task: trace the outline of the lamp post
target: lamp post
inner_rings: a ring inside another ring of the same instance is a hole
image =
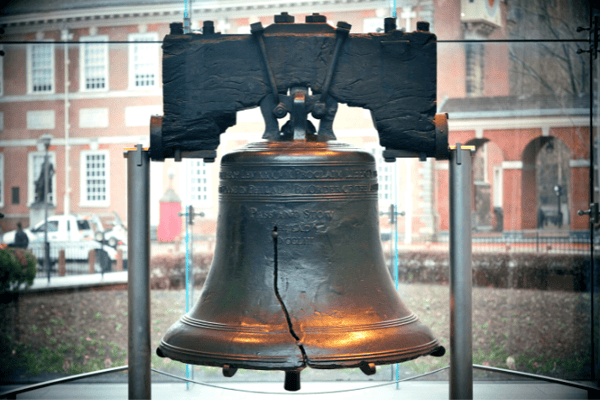
[[[557,197],[557,224],[560,229],[562,226],[563,218],[561,208],[561,203],[562,187],[558,185],[555,185],[554,188],[555,193]]]
[[[44,189],[43,193],[44,209],[44,219],[45,223],[44,236],[44,268],[47,272],[48,282],[50,282],[50,264],[49,255],[50,251],[48,239],[48,199],[49,177],[49,173],[48,169],[49,165],[48,158],[48,151],[51,141],[51,136],[47,134],[41,137],[40,140],[44,146],[45,150],[43,167],[44,179]]]

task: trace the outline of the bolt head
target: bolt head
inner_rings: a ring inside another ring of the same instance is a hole
[[[316,102],[313,107],[312,114],[314,118],[320,119],[325,116],[327,111],[326,106],[324,103],[320,102]]]
[[[429,22],[423,21],[418,21],[416,27],[417,31],[429,32],[430,26]]]
[[[170,34],[173,35],[182,35],[184,34],[183,29],[183,23],[179,22],[175,22],[170,24]]]
[[[251,33],[254,34],[258,34],[264,31],[264,27],[263,27],[261,22],[257,22],[252,24],[251,25]]]
[[[281,103],[280,103],[272,111],[276,118],[283,118],[286,114],[287,116],[287,110],[283,104]]]
[[[318,13],[312,13],[314,14],[305,17],[305,22],[308,23],[325,23],[328,21],[327,20],[325,15],[321,15]]]
[[[348,23],[343,21],[339,21],[337,24],[337,29],[340,30],[347,31],[349,32],[351,28],[351,24]]]
[[[291,23],[295,22],[295,17],[290,15],[286,12],[282,12],[281,14],[277,15],[274,16],[274,22],[277,23]]]

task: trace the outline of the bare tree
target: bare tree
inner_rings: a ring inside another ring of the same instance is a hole
[[[584,46],[580,43],[563,41],[573,39],[587,39],[586,33],[577,33],[577,26],[588,26],[589,11],[587,1],[580,0],[507,0],[507,32],[510,39],[540,39],[535,43],[511,43],[508,48],[511,62],[510,79],[511,94],[518,96],[550,95],[560,100],[580,97],[588,93],[589,81],[587,58],[577,54],[577,49]]]

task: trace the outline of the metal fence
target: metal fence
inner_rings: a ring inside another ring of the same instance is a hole
[[[591,249],[589,232],[559,232],[537,231],[521,231],[519,232],[485,233],[475,232],[472,236],[472,252],[477,253],[513,253],[580,254],[590,254]],[[448,233],[439,234],[436,239],[426,238],[418,238],[406,243],[403,236],[399,234],[398,243],[399,251],[440,251],[445,252],[449,251],[449,237]],[[600,242],[596,239],[594,250],[600,250]]]
[[[59,262],[61,250],[64,251],[65,275],[78,275],[87,274],[91,273],[90,262],[92,256],[93,268],[94,273],[101,273],[111,271],[112,263],[109,257],[104,254],[100,255],[95,248],[85,243],[61,242],[50,242],[50,276],[59,276]],[[29,249],[38,261],[38,276],[49,273],[44,267],[44,242],[34,242],[30,244]],[[90,252],[95,253],[90,256]]]

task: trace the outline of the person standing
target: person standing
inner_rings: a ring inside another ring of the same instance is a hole
[[[29,239],[26,233],[23,231],[21,222],[17,222],[17,231],[15,235],[15,238],[14,243],[10,246],[13,247],[23,248],[27,248],[29,243]]]

